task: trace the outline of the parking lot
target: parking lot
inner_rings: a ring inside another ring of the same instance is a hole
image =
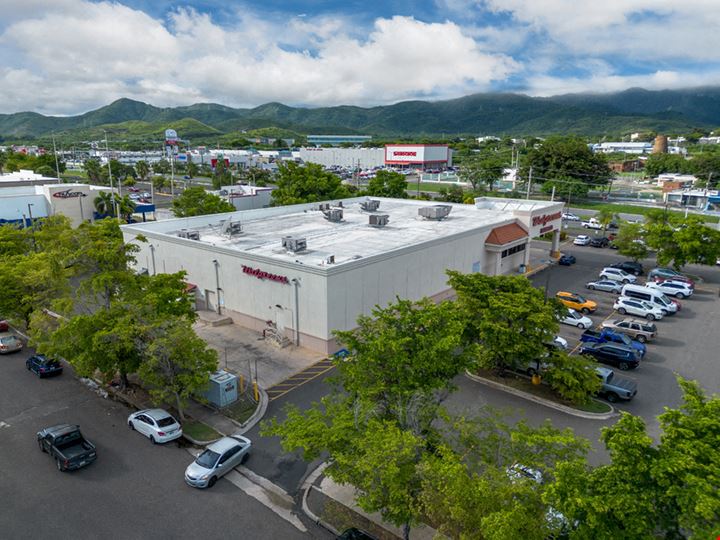
[[[709,393],[720,393],[720,370],[718,366],[720,356],[717,351],[718,325],[720,318],[720,303],[718,296],[720,269],[714,267],[688,266],[685,272],[703,277],[703,283],[696,284],[696,292],[691,298],[682,300],[682,311],[656,322],[659,337],[648,343],[648,353],[638,369],[620,373],[638,382],[638,393],[632,401],[615,404],[615,408],[640,416],[646,420],[649,433],[656,438],[660,435],[656,418],[666,406],[677,407],[681,401],[681,392],[676,381],[676,375],[695,380]],[[611,309],[617,295],[610,293],[586,290],[585,283],[596,279],[603,267],[626,259],[612,249],[574,246],[567,241],[562,247],[562,252],[576,256],[577,263],[571,266],[552,266],[533,276],[531,280],[536,287],[543,288],[547,285],[550,296],[559,291],[575,292],[597,302],[598,310],[590,316],[596,329],[607,318],[625,318]],[[482,387],[466,379],[457,381],[460,389],[448,402],[453,409],[471,411],[485,404],[519,410],[515,417],[524,417],[536,425],[549,418],[556,427],[572,427],[576,433],[590,439],[598,452],[590,461],[604,461],[604,451],[598,441],[601,428],[614,423],[616,419],[602,421],[577,418],[493,389]],[[559,334],[568,340],[569,350],[577,348],[582,330],[561,324]],[[644,264],[646,273],[655,266],[654,260],[645,260]],[[644,276],[640,276],[639,283],[644,283]]]

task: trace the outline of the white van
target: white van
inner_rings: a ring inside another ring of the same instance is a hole
[[[670,315],[677,313],[677,305],[673,302],[664,294],[659,290],[639,285],[631,284],[626,284],[621,291],[621,296],[623,296],[643,300],[661,309],[665,314]]]

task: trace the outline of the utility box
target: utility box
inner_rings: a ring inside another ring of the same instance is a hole
[[[236,376],[223,370],[219,370],[210,375],[209,388],[203,394],[210,404],[219,408],[225,407],[237,401],[238,397],[237,388],[238,390],[238,380]]]

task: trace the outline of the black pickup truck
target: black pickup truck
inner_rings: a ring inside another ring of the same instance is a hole
[[[43,429],[37,433],[38,443],[41,451],[49,453],[55,460],[59,472],[78,469],[91,463],[96,460],[96,449],[94,445],[83,437],[77,425],[62,424]]]

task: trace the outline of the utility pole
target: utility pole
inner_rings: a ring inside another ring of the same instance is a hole
[[[54,133],[52,134],[53,148],[56,167],[56,172],[58,180],[58,183],[62,183],[62,180],[60,176],[59,165],[55,140]]]
[[[118,221],[120,218],[118,210],[118,202],[113,189],[112,171],[111,169],[109,148],[108,144],[107,133],[104,129],[106,151],[107,165],[112,198],[113,200],[113,207]]]
[[[528,199],[529,201],[531,191],[532,179],[532,172],[533,170],[532,165],[529,170],[529,173],[527,185],[527,190],[526,199]]]
[[[552,188],[551,198],[551,202],[555,200],[554,199],[556,187],[554,184]]]

